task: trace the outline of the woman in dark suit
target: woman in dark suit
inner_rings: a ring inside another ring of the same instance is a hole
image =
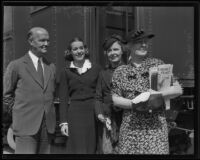
[[[122,114],[121,110],[114,107],[112,101],[112,99],[110,91],[110,87],[112,75],[115,69],[116,68],[126,62],[126,57],[124,44],[127,43],[123,40],[121,36],[119,35],[114,34],[106,39],[103,45],[104,50],[108,60],[108,65],[100,73],[97,85],[96,93],[96,97],[95,112],[98,119],[98,153],[101,154],[114,153],[115,147],[118,141],[118,132],[121,121],[121,114]],[[110,137],[111,142],[110,149],[105,149],[108,147],[102,146],[102,143],[104,143],[103,134],[105,134]],[[111,127],[110,125],[109,123],[111,123]]]
[[[68,136],[66,145],[66,154],[94,154],[96,150],[96,142],[95,119],[94,109],[95,99],[94,100],[96,85],[100,69],[100,66],[97,65],[90,62],[89,57],[88,50],[82,39],[76,37],[70,41],[66,55],[66,60],[71,61],[68,65],[64,67],[63,71],[61,73],[59,88],[60,108],[60,122],[61,130],[62,134]]]

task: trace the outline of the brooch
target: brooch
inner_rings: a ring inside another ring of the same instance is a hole
[[[141,74],[142,77],[147,78],[149,77],[149,72],[145,72]]]
[[[131,79],[136,79],[136,74],[132,75],[129,75],[128,77],[128,81],[133,80]]]

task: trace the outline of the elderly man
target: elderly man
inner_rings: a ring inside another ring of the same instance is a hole
[[[49,36],[48,32],[44,28],[38,27],[33,27],[28,33],[28,41],[30,45],[29,51],[22,57],[13,61],[8,65],[4,78],[4,86],[3,99],[6,104],[9,100],[13,102],[12,113],[12,118],[13,132],[15,136],[16,147],[15,152],[17,154],[50,154],[50,146],[53,135],[55,131],[56,120],[55,109],[53,104],[55,85],[55,65],[47,61],[44,55],[47,54],[47,48],[49,44]]]

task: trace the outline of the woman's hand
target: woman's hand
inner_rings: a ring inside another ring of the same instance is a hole
[[[165,89],[161,91],[156,91],[151,89],[148,91],[152,94],[162,94],[162,96],[163,96],[165,100],[170,99],[176,98],[177,97],[183,94],[183,89],[181,85],[180,85],[178,81],[174,81],[176,82],[173,82],[173,86],[166,87]]]
[[[141,102],[145,102],[149,99],[150,95],[150,92],[144,92],[134,98],[132,101],[132,103],[136,104]]]
[[[101,122],[105,124],[107,129],[110,130],[111,130],[111,122],[110,118],[103,116],[105,115],[99,114],[98,113],[98,118]]]
[[[61,131],[62,135],[69,136],[68,131],[68,124],[62,124],[61,127]]]

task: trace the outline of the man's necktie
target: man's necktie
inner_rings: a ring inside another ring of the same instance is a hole
[[[42,87],[44,84],[44,80],[43,73],[43,69],[41,64],[41,60],[39,58],[38,60],[38,72],[40,79],[42,83]]]

